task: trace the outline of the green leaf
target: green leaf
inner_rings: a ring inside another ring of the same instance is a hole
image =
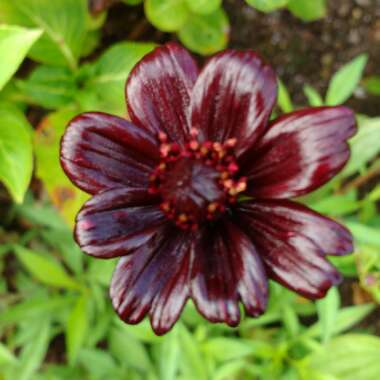
[[[186,0],[187,4],[187,5],[192,12],[199,14],[207,14],[211,13],[215,11],[221,6],[222,2],[222,0]]]
[[[69,120],[78,113],[74,110],[63,110],[50,114],[43,119],[35,134],[36,173],[37,177],[41,179],[52,201],[61,213],[65,220],[71,225],[73,225],[75,217],[80,208],[89,196],[74,186],[64,173],[60,165],[59,158],[60,141]]]
[[[288,8],[295,16],[300,18],[305,21],[314,21],[324,17],[327,13],[327,9],[326,0],[289,0]]]
[[[307,98],[310,105],[315,107],[322,106],[323,104],[323,100],[319,93],[318,93],[316,89],[311,86],[307,84],[305,86],[304,84],[303,90]]]
[[[23,348],[20,357],[20,365],[16,367],[10,378],[20,380],[30,380],[35,372],[39,369],[43,361],[49,345],[50,331],[50,323],[49,319],[44,318],[34,325],[34,333],[28,342]]]
[[[361,78],[368,59],[367,54],[361,54],[347,64],[342,67],[339,71],[335,73],[329,85],[326,97],[326,105],[336,105],[344,103],[352,94],[356,88]]]
[[[170,32],[174,32],[179,30],[184,24],[188,18],[190,14],[189,10],[186,4],[186,0],[147,0],[144,2],[145,6],[145,13],[147,18],[154,26],[163,31]]]
[[[137,5],[141,3],[142,3],[143,0],[124,0],[122,1],[128,5]]]
[[[356,211],[360,208],[360,201],[357,200],[355,192],[350,192],[345,194],[337,195],[333,195],[321,198],[320,200],[311,204],[311,208],[323,214],[327,214],[330,216],[343,216],[352,213]]]
[[[221,8],[208,15],[193,15],[180,30],[178,35],[181,42],[193,51],[205,55],[212,54],[226,47],[228,41],[229,31],[229,22],[226,13]]]
[[[178,340],[178,329],[174,328],[170,333],[164,337],[161,344],[154,346],[158,348],[157,350],[157,362],[159,363],[159,367],[160,379],[165,380],[176,380],[179,366],[180,356],[180,344]],[[160,359],[165,357],[165,360]]]
[[[39,317],[38,318],[51,314],[58,315],[63,310],[67,309],[71,305],[73,301],[72,297],[52,296],[48,298],[39,296],[19,303],[8,308],[0,313],[0,327],[7,326],[24,321],[29,318]]]
[[[79,354],[78,360],[86,370],[96,379],[116,379],[116,377],[112,377],[111,373],[117,369],[115,361],[111,354],[104,350],[98,349],[82,349]]]
[[[16,357],[13,354],[6,346],[1,343],[0,344],[0,365],[3,365],[7,363],[11,363],[16,361]]]
[[[380,76],[378,75],[373,75],[375,76],[371,76],[364,79],[363,83],[366,90],[371,94],[380,96]]]
[[[28,249],[21,246],[15,246],[15,252],[18,258],[30,273],[41,282],[47,285],[72,289],[77,289],[81,287],[73,278],[69,276],[61,264],[55,260],[49,259]]]
[[[355,238],[359,243],[372,245],[380,248],[380,239],[379,228],[375,228],[367,225],[352,221],[346,221],[346,225],[351,231]]]
[[[263,12],[271,12],[275,10],[283,7],[286,6],[289,0],[246,0],[247,3],[253,7]]]
[[[121,364],[125,364],[129,367],[135,368],[143,372],[147,372],[148,370],[152,368],[148,353],[145,347],[142,342],[141,342],[130,334],[126,330],[121,328],[113,327],[110,332],[109,339],[109,350],[118,360]]]
[[[287,89],[283,82],[279,79],[278,80],[278,104],[281,109],[284,113],[287,113],[292,112],[294,108],[292,103],[291,98]]]
[[[0,91],[17,70],[32,46],[38,39],[41,35],[42,31],[37,29],[27,29],[16,26],[0,25],[0,56],[2,57],[0,61]]]
[[[179,335],[179,339],[181,347],[182,354],[181,355],[181,365],[183,369],[185,375],[192,379],[203,380],[207,380],[208,378],[206,363],[205,362],[198,343],[195,339],[195,336],[189,333],[189,332],[184,325],[180,325]]]
[[[334,331],[334,327],[336,322],[340,305],[340,297],[337,288],[333,287],[329,291],[325,298],[321,300],[317,301],[317,307],[319,319],[321,325],[322,333],[322,341],[326,343],[332,336]]]
[[[376,157],[380,152],[380,117],[376,118],[372,118],[360,119],[358,133],[350,140],[351,152],[351,156],[349,162],[343,171],[341,175],[345,177],[350,176],[363,168],[363,166]]]
[[[16,83],[23,95],[27,97],[30,102],[48,109],[53,109],[65,106],[73,101],[77,89],[76,88],[75,78],[67,68],[41,65],[36,68],[28,78],[27,80],[21,80]]]
[[[315,352],[311,357],[311,363],[313,367],[318,369],[322,372],[336,377],[342,380],[378,380],[380,371],[380,339],[374,336],[355,334],[346,334],[348,335],[338,337],[334,339],[326,346],[324,350]]]
[[[92,67],[92,75],[85,85],[85,93],[93,93],[96,97],[96,105],[92,102],[83,108],[94,110],[105,111],[121,115],[125,115],[125,99],[124,92],[125,82],[130,72],[135,65],[139,61],[148,53],[154,49],[155,45],[151,43],[122,42],[124,43],[115,44],[104,53]]]
[[[371,313],[374,309],[374,305],[370,304],[365,304],[361,305],[353,306],[343,308],[339,310],[335,320],[335,323],[332,330],[332,334],[336,335],[341,333],[353,327],[354,326]],[[322,337],[323,333],[323,328],[321,322],[322,321],[318,321],[307,330],[306,334],[310,336],[318,337],[318,336]]]
[[[22,0],[2,0],[0,3],[0,20],[10,23],[32,27],[38,27],[45,32],[38,42],[34,45],[29,54],[31,58],[44,63],[56,65],[66,65],[74,71],[77,67],[77,62],[82,50],[86,36],[87,16],[87,0],[30,0],[26,1]]]
[[[202,350],[209,356],[219,361],[225,361],[229,360],[242,358],[253,354],[254,351],[252,347],[249,342],[241,339],[238,340],[236,339],[224,337],[215,337],[217,338],[208,339],[202,346]]]
[[[14,200],[18,203],[22,202],[30,181],[32,175],[33,163],[32,144],[31,127],[25,117],[16,107],[2,103],[0,103],[0,178],[8,189]]]
[[[86,296],[82,295],[84,296],[79,297],[74,307],[71,311],[68,318],[67,322],[66,331],[66,344],[69,364],[74,365],[77,359],[78,354],[83,345],[88,329],[89,323],[88,318],[87,303]]]

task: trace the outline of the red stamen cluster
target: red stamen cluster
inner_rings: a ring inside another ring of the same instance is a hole
[[[239,168],[233,149],[236,144],[236,139],[230,139],[223,143],[209,141],[199,142],[196,138],[198,134],[196,130],[192,130],[191,134],[193,138],[183,146],[176,143],[168,142],[167,134],[159,133],[161,161],[155,169],[150,177],[149,193],[159,194],[162,183],[165,177],[169,175],[174,163],[182,159],[187,159],[200,160],[204,165],[212,167],[219,173],[218,185],[224,194],[224,200],[222,201],[208,203],[206,213],[206,219],[211,220],[215,219],[226,210],[227,205],[236,202],[238,194],[246,190],[247,182],[246,177],[236,178]],[[189,213],[178,212],[174,204],[162,198],[160,207],[167,217],[175,222],[176,225],[184,229],[197,229],[199,225],[199,220]]]

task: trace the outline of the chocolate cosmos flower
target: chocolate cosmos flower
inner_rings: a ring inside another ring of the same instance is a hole
[[[265,311],[268,295],[268,279],[272,279],[305,297],[315,299],[323,297],[328,289],[340,280],[340,275],[326,259],[325,255],[343,255],[352,252],[352,236],[344,227],[304,206],[287,199],[306,194],[323,185],[342,169],[349,157],[349,149],[346,140],[356,132],[354,114],[346,107],[326,107],[303,109],[269,122],[276,99],[276,75],[254,52],[227,50],[211,58],[201,71],[187,51],[177,44],[169,43],[147,55],[133,69],[126,86],[126,96],[130,121],[104,113],[84,113],[71,121],[62,140],[61,151],[62,166],[73,183],[93,196],[83,207],[76,218],[75,239],[86,254],[99,258],[121,257],[113,276],[110,292],[114,308],[126,323],[138,323],[148,313],[154,330],[158,335],[167,332],[177,320],[187,300],[191,298],[201,314],[211,322],[225,322],[232,327],[240,321],[239,301],[249,316],[257,316]]]

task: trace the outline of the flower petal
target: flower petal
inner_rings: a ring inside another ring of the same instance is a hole
[[[237,154],[252,146],[264,130],[276,101],[277,90],[276,77],[270,66],[264,64],[260,57],[251,51],[244,52],[231,50],[227,50],[212,57],[205,66],[201,72],[194,87],[191,102],[191,119],[193,128],[198,128],[203,139],[222,142],[230,138],[237,138],[236,150]]]
[[[242,301],[248,314],[254,316],[261,314],[266,309],[267,295],[267,281],[264,268],[251,241],[239,228],[228,222],[223,222],[212,228],[206,229],[200,238],[195,244],[192,271],[191,296],[200,313],[211,322],[224,322],[231,326],[235,326],[239,323],[240,317],[238,302]]]
[[[143,245],[151,244],[162,231],[162,227],[165,223],[165,218],[158,206],[157,199],[150,195],[143,189],[130,189],[120,188],[105,191],[94,196],[84,204],[76,219],[75,236],[77,242],[83,251],[89,255],[101,258],[110,258],[127,254],[135,250]]]
[[[149,174],[155,166],[159,158],[159,150],[156,140],[146,132],[135,126],[126,120],[109,114],[95,112],[81,114],[70,122],[61,141],[61,162],[63,169],[76,186],[89,193],[94,194],[102,190],[116,187],[122,185],[128,187],[141,187],[147,184]]]
[[[322,215],[301,204],[285,200],[256,200],[240,203],[238,209],[251,218],[263,223],[269,223],[277,232],[278,235],[283,234],[285,240],[289,234],[302,235],[313,242],[321,250],[324,255],[346,255],[353,252],[353,239],[351,234],[348,229],[333,220]]]
[[[341,279],[340,275],[332,265],[325,258],[325,253],[332,253],[339,254],[348,251],[350,243],[347,232],[337,224],[316,214],[300,206],[295,206],[290,202],[279,202],[253,201],[248,203],[244,203],[237,208],[236,220],[250,236],[259,254],[266,266],[267,271],[270,277],[305,297],[315,299],[323,297],[330,287],[338,283]],[[326,237],[322,235],[318,238],[318,232],[327,233]],[[327,232],[329,226],[335,230]],[[344,240],[338,243],[339,236]],[[320,222],[320,226],[313,224]],[[288,209],[288,214],[286,217],[286,209]]]
[[[147,54],[133,69],[128,79],[126,87],[126,95],[129,115],[135,124],[154,133],[165,132],[173,142],[184,142],[190,130],[188,119],[188,108],[190,101],[190,96],[193,86],[198,75],[198,69],[194,60],[184,48],[175,43],[169,43],[156,49],[151,53]]]
[[[144,245],[137,250],[132,255],[121,258],[113,275],[110,293],[114,307],[121,319],[128,323],[133,324],[140,322],[146,314],[149,314],[154,331],[159,335],[166,333],[178,319],[188,297],[189,287],[189,282],[191,239],[190,234],[179,232],[172,233],[167,229],[150,244]]]
[[[314,108],[297,111],[279,118],[271,125],[266,133],[254,148],[241,159],[241,171],[248,176],[248,194],[258,198],[289,198],[299,196],[311,192],[324,184],[340,171],[348,160],[350,153],[347,139],[355,133],[356,125],[354,113],[346,107],[328,107]]]

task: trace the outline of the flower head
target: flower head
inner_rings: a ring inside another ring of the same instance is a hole
[[[257,316],[265,311],[268,296],[267,283],[270,278],[309,299],[321,298],[340,278],[339,272],[326,260],[325,255],[343,255],[352,252],[352,238],[348,230],[334,221],[288,199],[306,194],[323,185],[342,169],[349,157],[347,139],[355,133],[355,117],[346,107],[326,107],[303,109],[269,122],[276,99],[276,75],[255,53],[227,50],[212,57],[200,71],[191,56],[180,45],[169,43],[148,54],[133,69],[126,86],[126,96],[130,121],[104,113],[84,113],[71,121],[62,140],[61,151],[62,166],[73,183],[93,196],[83,207],[77,216],[75,232],[76,240],[85,253],[100,258],[121,257],[113,276],[110,293],[114,307],[121,318],[128,323],[139,323],[148,313],[155,333],[160,334],[167,332],[177,320],[187,300],[191,298],[202,315],[210,321],[236,326],[240,319],[239,301],[249,316]]]

